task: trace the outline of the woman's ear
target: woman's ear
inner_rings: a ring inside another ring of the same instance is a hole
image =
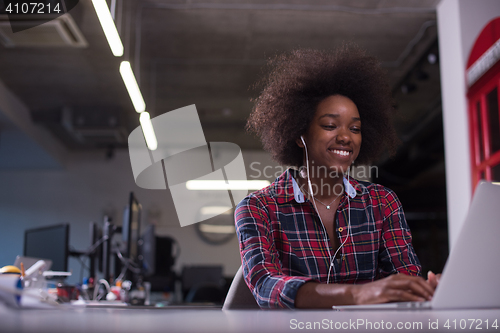
[[[302,135],[300,138],[296,139],[296,141],[297,145],[301,148],[304,148],[303,137]]]

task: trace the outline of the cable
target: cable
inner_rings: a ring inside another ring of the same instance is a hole
[[[129,268],[128,265],[125,265],[122,269],[122,270],[116,279],[116,281],[121,281],[124,277],[127,270]]]
[[[330,268],[333,266],[333,261],[335,258],[339,250],[340,250],[350,237],[352,238],[351,228],[350,223],[350,197],[351,196],[347,195],[348,205],[348,223],[347,227],[348,229],[348,233],[345,239],[339,247],[332,258],[331,257]],[[327,284],[329,283],[330,275],[330,270],[329,268],[327,280]],[[349,179],[349,169],[351,168],[348,168],[347,173],[347,179]]]
[[[125,267],[129,269],[134,273],[138,274],[141,273],[141,269],[135,263],[129,259],[124,257],[123,256],[119,248],[115,243],[114,251],[116,252],[117,256],[124,265],[125,263]]]
[[[84,269],[90,271],[90,268],[86,265],[84,261],[81,257],[77,257],[77,259],[80,263],[81,264],[80,269],[80,277],[79,281],[82,281],[83,283],[83,279]]]
[[[311,196],[313,199],[312,201],[320,220],[324,233],[324,240],[327,245],[329,245],[327,237],[327,231],[322,221],[321,216],[317,207],[314,197],[311,181],[310,182],[309,165],[308,152],[307,147],[305,141],[301,135],[301,139],[304,145],[306,156],[306,161],[307,177],[309,188],[309,192]],[[328,271],[327,285],[329,282],[329,278],[330,272],[332,265],[332,259],[331,252],[329,246],[327,247],[330,260],[330,265]]]
[[[104,279],[100,279],[95,287],[94,292],[93,299],[97,301],[98,301],[101,299],[102,295],[98,295],[99,290],[101,285],[105,285],[106,289],[107,289],[106,294],[110,292],[111,290],[111,288],[108,282]]]
[[[106,236],[101,237],[98,241],[89,247],[86,252],[81,255],[83,255],[87,256],[93,253],[97,248],[99,246],[105,241],[109,239],[109,237],[108,235],[104,235]]]
[[[314,196],[310,179],[309,170],[309,163],[307,147],[305,141],[301,135],[301,139],[304,145],[306,156],[306,160],[307,176],[310,194],[313,200],[312,201],[320,220],[324,233],[325,237],[324,239],[326,244],[330,245],[327,238],[326,238],[328,234],[323,222],[320,214],[314,199]],[[347,194],[348,206],[348,224],[347,226],[348,230],[348,234],[346,238],[338,248],[332,258],[331,253],[329,246],[328,247],[328,252],[330,259],[330,264],[328,270],[327,280],[327,284],[331,283],[330,282],[330,273],[332,268],[334,264],[334,260],[338,252],[343,246],[346,242],[350,235],[350,198]],[[347,177],[349,178],[349,167],[346,173],[348,173]]]
[[[87,252],[83,253],[82,253],[77,256],[76,255],[72,256],[77,260],[79,261],[80,265],[80,277],[79,281],[83,281],[83,277],[84,271],[85,269],[89,271],[90,271],[90,268],[89,268],[81,257],[83,256],[87,256],[90,254]],[[70,246],[71,250],[76,253],[76,249],[72,246]]]

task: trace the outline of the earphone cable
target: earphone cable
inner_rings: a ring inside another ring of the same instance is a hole
[[[350,221],[350,200],[349,195],[347,196],[348,204],[348,223],[347,227],[348,229],[348,233],[345,239],[342,243],[338,248],[332,258],[327,237],[327,232],[316,204],[314,198],[312,186],[310,179],[309,170],[309,165],[308,152],[307,147],[305,141],[301,135],[301,139],[304,145],[306,155],[306,159],[307,177],[309,188],[310,194],[313,199],[312,201],[317,213],[321,223],[324,233],[325,238],[324,239],[325,243],[329,246],[327,247],[330,260],[330,264],[328,268],[327,283],[328,285],[330,282],[330,275],[332,268],[334,264],[334,260],[337,254],[347,241],[349,237],[351,232]],[[347,179],[349,179],[349,169],[348,167],[347,174],[348,172]]]

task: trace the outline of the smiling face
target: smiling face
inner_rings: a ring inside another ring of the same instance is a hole
[[[316,168],[325,166],[330,172],[335,171],[340,175],[349,168],[351,164],[357,157],[359,153],[362,139],[361,134],[361,122],[358,110],[355,104],[349,98],[339,95],[334,95],[326,98],[318,104],[315,115],[311,122],[307,131],[303,136],[307,146],[310,167]],[[296,143],[301,147],[305,147],[300,139]]]

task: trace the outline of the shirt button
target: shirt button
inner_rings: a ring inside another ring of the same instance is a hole
[[[342,232],[344,230],[343,227],[339,227],[338,230],[340,232]]]

